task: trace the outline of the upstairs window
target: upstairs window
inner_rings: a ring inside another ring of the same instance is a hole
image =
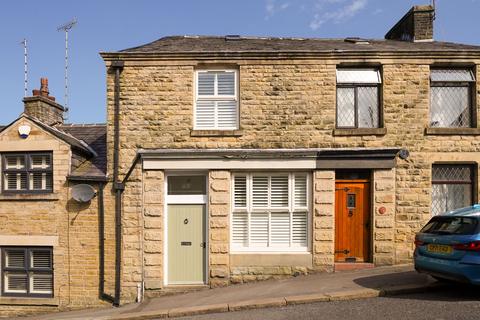
[[[297,251],[304,252],[308,250],[309,210],[309,179],[307,173],[281,173],[273,174],[256,173],[252,174],[236,174],[234,178],[233,187],[232,240],[232,250],[237,251],[288,252]]]
[[[448,128],[461,127],[473,127],[474,123],[473,93],[474,91],[475,78],[471,69],[432,69],[430,75],[431,86],[430,95],[431,99],[430,120],[430,127]]]
[[[51,247],[1,247],[2,257],[2,295],[7,296],[42,297],[53,297],[53,259]]]
[[[2,187],[4,192],[9,193],[22,193],[51,192],[53,191],[52,153],[16,153],[14,154],[4,154],[2,157],[2,175],[3,179]]]
[[[238,108],[237,71],[233,70],[223,70],[219,71],[196,71],[196,95],[194,129],[203,130],[233,130],[238,129]]]
[[[381,76],[378,69],[371,68],[369,69],[337,69],[336,73],[337,81],[337,101],[336,124],[337,128],[376,128],[380,127],[380,106],[379,91],[381,83]]]

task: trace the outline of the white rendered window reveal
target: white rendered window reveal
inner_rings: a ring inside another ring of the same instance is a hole
[[[241,252],[308,252],[309,209],[310,189],[309,175],[305,173],[239,173],[234,175],[233,184],[233,197],[232,230],[231,235],[232,251]]]
[[[238,75],[236,70],[202,70],[196,72],[196,92],[194,129],[201,130],[233,130],[238,129],[238,94],[237,83]]]

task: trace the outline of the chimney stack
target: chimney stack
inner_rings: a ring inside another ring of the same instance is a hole
[[[399,22],[396,23],[385,36],[385,39],[416,42],[426,42],[433,41],[433,22],[435,18],[435,8],[431,5],[423,5],[419,6],[415,6],[410,9],[405,16],[402,17]]]
[[[33,96],[31,97],[26,97],[23,99],[24,105],[24,113],[39,120],[45,124],[52,126],[59,124],[63,124],[63,115],[66,109],[61,105],[55,102],[55,97],[49,95],[48,82],[48,78],[41,78],[40,83],[40,89],[36,89],[32,90]]]

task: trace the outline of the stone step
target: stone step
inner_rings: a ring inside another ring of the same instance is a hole
[[[353,270],[357,270],[370,269],[375,267],[373,263],[361,263],[351,262],[353,263],[347,262],[339,262],[334,264],[334,271],[337,272]]]

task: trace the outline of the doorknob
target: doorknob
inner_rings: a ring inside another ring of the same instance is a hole
[[[348,215],[348,217],[352,217],[353,215],[353,210],[349,210]]]
[[[206,246],[206,242],[203,242],[199,245],[203,248],[207,247]]]

